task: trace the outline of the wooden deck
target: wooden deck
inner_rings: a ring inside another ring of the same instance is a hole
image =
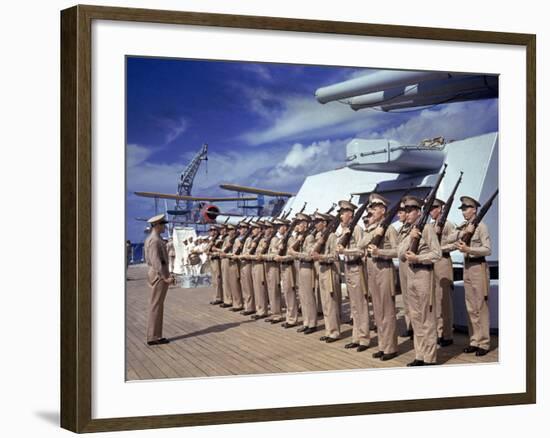
[[[342,339],[329,345],[318,340],[325,333],[321,317],[319,331],[309,335],[298,334],[295,329],[284,329],[278,324],[272,325],[261,320],[257,321],[216,306],[209,305],[212,295],[211,288],[185,289],[174,287],[170,288],[165,303],[164,336],[172,341],[168,344],[148,347],[145,342],[147,307],[150,292],[145,280],[146,266],[138,265],[129,267],[127,286],[126,341],[127,380],[219,376],[355,369],[387,367],[402,367],[415,358],[412,341],[407,338],[399,338],[399,357],[386,362],[371,357],[376,350],[376,333],[372,331],[371,348],[361,353],[343,348],[344,344],[351,342],[351,326],[347,324],[342,325]],[[438,350],[438,364],[469,364],[498,361],[498,337],[492,337],[492,350],[484,357],[461,353],[467,343],[467,335],[455,332],[454,345]],[[344,299],[344,311],[348,314],[349,302]]]

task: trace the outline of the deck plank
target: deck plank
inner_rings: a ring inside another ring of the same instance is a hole
[[[415,358],[412,341],[407,338],[399,338],[399,357],[385,363],[371,356],[376,350],[376,332],[371,332],[371,348],[361,353],[343,348],[351,339],[352,325],[342,324],[342,339],[329,345],[318,340],[324,333],[323,319],[319,318],[319,330],[311,335],[296,334],[296,328],[284,329],[278,324],[268,324],[264,320],[254,321],[237,313],[208,304],[212,295],[211,288],[183,289],[176,287],[170,288],[165,303],[164,336],[172,340],[169,344],[151,347],[146,345],[147,309],[150,291],[145,280],[145,267],[137,265],[129,268],[126,297],[126,361],[127,379],[132,380],[261,374],[288,373],[392,367],[402,367]],[[492,336],[491,340],[493,347],[485,357],[462,353],[462,349],[468,344],[467,335],[455,332],[454,345],[438,350],[438,363],[467,365],[498,361],[498,337]],[[344,300],[345,314],[349,314],[349,302]]]

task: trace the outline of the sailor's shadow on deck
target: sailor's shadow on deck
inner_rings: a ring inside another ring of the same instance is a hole
[[[241,326],[243,324],[254,322],[256,322],[252,320],[246,320],[239,322],[235,322],[220,324],[216,325],[189,333],[169,338],[169,340],[173,342],[176,341],[186,339],[193,337],[200,336],[205,334],[218,333]]]

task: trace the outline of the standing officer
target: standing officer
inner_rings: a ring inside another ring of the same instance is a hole
[[[460,198],[462,204],[460,208],[465,220],[450,237],[451,241],[462,236],[464,232],[473,233],[469,246],[459,240],[456,244],[457,249],[464,254],[464,281],[466,308],[467,308],[470,339],[470,345],[464,349],[464,353],[474,353],[478,356],[483,356],[488,353],[490,347],[489,316],[488,298],[490,281],[487,262],[485,258],[491,254],[491,245],[489,231],[487,225],[481,221],[476,228],[472,223],[480,206],[479,202],[470,196],[464,196]]]
[[[409,310],[408,308],[407,289],[407,261],[406,260],[400,260],[398,269],[399,275],[399,281],[404,311],[405,329],[406,331],[404,336],[413,339],[413,333]],[[401,242],[407,236],[410,230],[411,224],[407,223],[404,202],[408,197],[403,197],[397,215],[401,224],[397,234],[397,247]]]
[[[279,263],[274,260],[274,258],[278,253],[279,244],[282,237],[279,227],[284,226],[286,224],[279,219],[275,219],[271,224],[271,230],[269,233],[269,246],[263,257],[267,278],[267,285],[270,310],[270,317],[264,321],[274,324],[282,322],[285,319],[282,317],[281,304],[281,292]]]
[[[344,259],[346,284],[350,302],[351,312],[353,320],[352,342],[345,345],[346,349],[356,348],[358,352],[364,351],[369,347],[370,341],[370,335],[369,330],[370,324],[367,297],[368,295],[366,281],[364,275],[364,267],[362,259],[363,252],[356,247],[363,237],[363,229],[357,224],[354,230],[350,230],[349,226],[353,218],[355,209],[358,207],[346,200],[339,201],[341,227],[342,235],[345,233],[351,233],[351,237],[348,249],[343,248],[341,244],[337,244],[337,249],[338,253],[342,254]]]
[[[242,250],[239,250],[241,255],[233,255],[233,260],[238,261],[239,265],[240,281],[241,286],[244,309],[245,310],[240,313],[246,316],[254,314],[255,310],[254,291],[252,277],[252,265],[250,261],[244,259],[242,255],[248,253],[252,242],[252,237],[248,236],[245,241],[245,236],[248,232],[250,225],[246,222],[242,221],[239,225],[240,236],[237,240],[239,243],[239,247],[242,246]]]
[[[313,258],[319,265],[317,274],[321,297],[322,309],[325,325],[325,335],[319,339],[328,343],[336,342],[341,336],[340,326],[340,314],[341,292],[340,281],[335,266],[337,259],[336,247],[337,241],[335,233],[330,233],[325,242],[321,245],[329,223],[336,219],[327,214],[316,213],[315,218],[317,221],[316,228],[317,232],[314,249]]]
[[[241,244],[237,236],[237,230],[235,226],[231,225],[229,229],[230,240],[231,248],[227,253],[228,267],[228,279],[232,297],[232,306],[231,311],[235,312],[243,310],[243,300],[240,280],[239,265],[238,260],[233,258],[233,255],[237,249]],[[247,231],[245,227],[243,231]]]
[[[397,256],[397,233],[394,227],[390,225],[385,231],[380,225],[386,214],[389,201],[381,195],[371,194],[368,211],[372,214],[370,223],[363,239],[357,246],[362,249],[366,248],[368,279],[368,288],[373,300],[373,307],[377,330],[379,351],[373,354],[373,358],[379,358],[384,361],[395,358],[397,354],[396,316],[395,301],[395,278],[393,258]],[[373,244],[369,244],[375,235],[383,236],[380,247]]]
[[[219,307],[226,308],[231,308],[233,305],[233,300],[232,285],[229,273],[229,259],[227,255],[232,248],[235,235],[235,227],[230,224],[226,224],[225,226],[227,233],[225,237],[219,254],[221,259],[221,268],[223,287],[223,302]]]
[[[406,220],[411,226],[409,233],[401,242],[398,247],[398,255],[400,260],[407,260],[407,296],[410,315],[414,333],[415,360],[406,366],[412,366],[435,365],[437,358],[437,334],[435,313],[433,307],[433,264],[441,258],[441,249],[433,228],[426,225],[421,233],[414,225],[421,215],[422,200],[409,195],[405,201]],[[409,250],[411,239],[420,237],[417,255]]]
[[[223,280],[220,255],[221,253],[221,249],[227,236],[227,229],[225,225],[213,226],[218,230],[219,234],[215,240],[213,245],[210,246],[210,251],[212,271],[212,276],[217,279],[215,300],[209,304],[218,305],[224,304],[224,297],[225,297]]]
[[[452,222],[446,221],[441,232],[441,238],[440,242],[442,254],[442,258],[434,263],[435,304],[437,323],[438,343],[442,348],[453,344],[453,310],[451,296],[451,291],[453,287],[453,267],[450,252],[455,249],[455,245],[449,242],[448,238],[454,230]],[[437,226],[437,222],[442,212],[445,202],[439,199],[434,200],[430,214],[433,221],[430,226],[434,227],[434,231],[438,234]]]
[[[165,231],[166,218],[164,214],[152,217],[148,221],[151,227],[151,232],[144,244],[145,252],[145,257],[148,267],[148,283],[152,290],[149,306],[147,329],[147,345],[154,345],[165,344],[169,342],[166,338],[162,337],[164,303],[169,284],[174,284],[174,278],[170,276],[168,265],[168,256],[165,245],[160,235]]]
[[[273,256],[275,261],[280,263],[281,281],[281,291],[286,303],[286,310],[285,321],[281,326],[286,329],[297,326],[298,316],[298,309],[296,293],[296,277],[294,257],[287,254],[290,246],[294,244],[295,240],[295,236],[289,236],[286,247],[285,254]],[[287,220],[280,220],[286,224],[280,226],[279,231],[283,237],[288,231],[289,223]],[[282,238],[279,242],[278,251],[281,252]]]
[[[218,305],[223,303],[223,296],[221,276],[220,258],[218,254],[215,250],[218,243],[222,243],[218,239],[220,234],[218,229],[215,225],[211,225],[209,229],[209,239],[210,241],[206,251],[209,258],[209,263],[211,272],[212,284],[214,291],[214,299],[209,303],[213,305]]]
[[[253,240],[249,249],[247,249],[247,260],[252,260],[252,275],[254,291],[254,296],[256,308],[256,314],[251,317],[252,319],[257,320],[268,317],[268,298],[264,264],[257,255],[267,243],[264,240],[263,230],[264,226],[262,221],[251,222]]]
[[[289,246],[288,253],[296,258],[299,262],[299,269],[298,273],[299,283],[299,294],[302,311],[303,321],[303,326],[297,330],[307,335],[317,331],[317,305],[315,297],[315,271],[311,254],[314,244],[314,239],[312,235],[307,233],[309,216],[302,213],[298,213],[295,218],[299,221],[296,227],[297,235],[292,246]]]

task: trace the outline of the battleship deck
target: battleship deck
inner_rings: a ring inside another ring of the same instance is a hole
[[[357,369],[405,366],[414,359],[413,342],[408,338],[399,337],[399,354],[395,359],[385,362],[372,358],[372,353],[376,351],[376,332],[371,332],[371,348],[361,353],[343,348],[344,344],[351,342],[352,325],[342,324],[342,339],[329,345],[318,340],[324,333],[323,320],[320,316],[319,331],[309,335],[298,334],[295,329],[284,329],[278,324],[271,325],[263,320],[254,321],[249,318],[208,303],[212,298],[212,288],[183,289],[174,286],[169,289],[165,303],[163,336],[171,340],[169,344],[157,346],[146,346],[147,309],[150,291],[146,283],[146,269],[144,265],[129,266],[127,286],[126,335],[126,362],[127,380],[240,375],[247,374],[271,374],[275,373]],[[467,335],[455,332],[453,345],[438,350],[438,363],[443,365],[450,364],[472,364],[498,361],[498,337],[491,336],[491,351],[483,357],[463,353],[462,349],[468,344]],[[349,315],[349,301],[343,300],[344,315]],[[396,300],[399,313],[402,314],[400,295]]]

